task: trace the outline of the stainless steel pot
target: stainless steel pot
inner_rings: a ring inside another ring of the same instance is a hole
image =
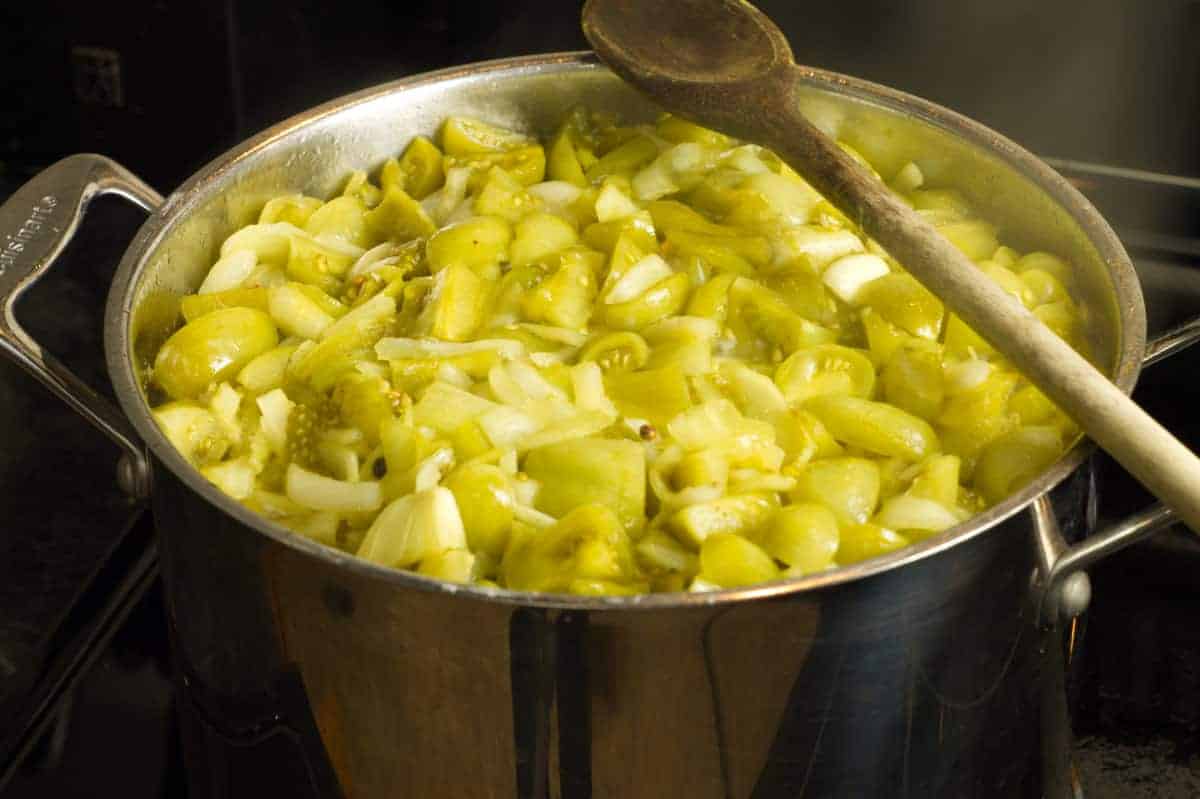
[[[186,694],[213,731],[244,742],[283,733],[304,748],[321,791],[352,797],[617,797],[980,796],[1065,795],[1067,775],[1059,625],[1087,606],[1087,564],[1171,521],[1160,507],[1068,549],[1055,518],[1082,530],[1090,519],[1086,444],[1077,447],[1026,489],[979,517],[909,549],[850,567],[785,583],[707,594],[595,599],[510,593],[443,584],[370,564],[311,542],[256,516],[209,485],[169,445],[149,416],[138,372],[175,322],[177,297],[197,285],[224,236],[253,219],[267,198],[286,191],[326,195],[350,169],[373,167],[448,114],[475,115],[544,134],[576,102],[642,119],[655,110],[586,54],[559,54],[477,64],[398,81],[327,104],[266,131],[208,165],[165,200],[122,168],[98,155],[73,155],[37,176],[0,208],[1,348],[113,438],[126,452],[119,479],[134,496],[151,496],[159,532],[173,640]],[[814,69],[801,102],[821,125],[843,128],[853,145],[887,169],[915,157],[931,178],[959,185],[1023,246],[1051,248],[1078,263],[1100,362],[1123,390],[1131,390],[1146,353],[1141,292],[1127,255],[1097,212],[1057,174],[1012,142],[945,109],[876,85]],[[109,297],[105,333],[107,362],[123,415],[61,367],[20,328],[13,306],[63,249],[93,196],[119,193],[152,213],[120,263]],[[1198,336],[1194,324],[1150,348],[1158,358]]]

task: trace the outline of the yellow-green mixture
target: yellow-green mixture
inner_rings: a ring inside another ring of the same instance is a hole
[[[152,412],[168,439],[222,491],[291,530],[372,561],[443,579],[525,590],[601,594],[717,589],[807,574],[887,553],[951,527],[1006,496],[1058,458],[1076,434],[1071,422],[924,288],[772,154],[666,115],[653,125],[631,126],[577,109],[548,144],[468,118],[446,119],[437,143],[419,137],[375,174],[353,173],[338,197],[282,196],[265,204],[258,221],[230,235],[196,294],[182,298],[183,325],[159,350],[150,375],[151,391],[166,397]],[[926,187],[919,165],[910,163],[886,181],[990,276],[1072,344],[1082,346],[1081,310],[1071,298],[1071,266],[1050,253],[1015,253],[954,189]]]

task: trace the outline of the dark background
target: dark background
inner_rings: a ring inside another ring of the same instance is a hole
[[[272,2],[131,0],[85,3],[53,1],[2,5],[0,19],[9,66],[1,69],[0,158],[14,177],[67,153],[88,149],[114,156],[162,190],[169,190],[211,157],[273,122],[340,94],[424,70],[487,58],[586,47],[577,25],[580,0],[415,0],[391,2],[361,0]],[[885,83],[935,100],[992,126],[1039,154],[1191,175],[1200,175],[1200,113],[1199,4],[1194,0],[1006,0],[1002,2],[951,0],[812,2],[761,0],[759,6],[776,19],[790,38],[798,61]]]

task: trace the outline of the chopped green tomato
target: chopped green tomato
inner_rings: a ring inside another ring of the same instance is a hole
[[[304,229],[316,237],[322,238],[328,237],[360,247],[367,247],[371,239],[367,223],[367,208],[357,197],[339,197],[325,203],[308,217]]]
[[[538,204],[532,195],[527,191],[525,186],[499,167],[494,167],[488,172],[486,180],[475,199],[473,209],[476,214],[483,216],[492,216],[502,218],[511,223],[516,222],[531,212],[537,210]]]
[[[615,371],[633,371],[645,366],[649,357],[649,347],[641,336],[632,332],[622,332],[602,334],[588,343],[580,354],[580,362],[596,362],[604,372]]]
[[[707,217],[683,203],[672,200],[655,200],[645,205],[651,215],[655,228],[664,232],[677,231],[728,237],[737,236],[737,229],[712,222]]]
[[[1028,293],[1028,305],[1035,307],[1050,303],[1059,302],[1067,300],[1069,296],[1061,280],[1049,272],[1038,268],[1028,268],[1017,277]]]
[[[730,287],[730,313],[731,321],[739,324],[746,332],[738,338],[757,337],[780,349],[784,354],[789,354],[801,348],[834,342],[836,332],[801,317],[792,311],[785,301],[775,292],[749,279],[739,278]]]
[[[265,352],[248,362],[238,373],[236,379],[239,384],[252,394],[260,394],[282,386],[286,373],[288,363],[299,344],[283,344]]]
[[[821,345],[796,351],[775,370],[775,381],[789,403],[799,403],[820,395],[839,395],[866,398],[871,396],[875,382],[875,370],[869,359],[861,351],[838,345]]]
[[[464,549],[451,549],[429,555],[422,560],[417,570],[420,574],[449,582],[464,583],[471,583],[475,574],[477,557],[468,550]]]
[[[505,585],[515,590],[561,592],[570,591],[575,580],[601,580],[616,583],[627,582],[637,576],[630,541],[617,516],[610,508],[596,504],[578,506],[552,526],[541,530],[515,529],[503,558],[501,569]]]
[[[642,211],[627,217],[588,225],[583,232],[584,242],[590,247],[610,254],[614,253],[622,237],[627,237],[642,255],[657,248],[656,231],[649,212]]]
[[[700,550],[700,578],[722,587],[729,588],[751,585],[776,579],[780,576],[778,568],[765,552],[746,538],[731,534],[716,534],[705,539]]]
[[[711,319],[719,323],[724,323],[728,315],[729,307],[729,294],[730,288],[736,279],[736,275],[728,274],[715,276],[710,280],[697,288],[692,294],[687,307],[687,315]]]
[[[663,427],[677,414],[687,409],[692,404],[685,374],[677,364],[652,370],[638,371],[610,371],[605,377],[605,385],[609,396],[623,416],[636,419],[644,419],[656,428]]]
[[[533,449],[526,456],[523,466],[525,474],[542,484],[534,504],[537,509],[556,517],[565,516],[572,508],[591,503],[598,503],[614,510],[627,530],[639,529],[644,523],[646,488],[645,460],[641,446],[635,442],[594,438],[580,438]]]
[[[379,442],[379,432],[383,424],[394,417],[396,408],[387,381],[379,377],[370,376],[357,372],[351,372],[340,379],[335,387],[333,397],[338,407],[341,421],[362,432],[368,444],[373,446]]]
[[[589,181],[596,182],[610,175],[631,174],[657,157],[659,150],[654,141],[647,136],[638,135],[610,151],[587,169],[586,176]]]
[[[914,209],[921,210],[941,211],[955,218],[963,218],[971,215],[971,206],[961,193],[952,189],[923,189],[911,192],[910,199]]]
[[[1072,281],[1073,271],[1071,266],[1061,258],[1046,252],[1033,252],[1019,258],[1013,266],[1013,270],[1019,274],[1023,274],[1029,270],[1036,269],[1048,273],[1064,285],[1069,285]]]
[[[616,596],[652,591],[708,591],[815,573],[880,555],[945,531],[1008,496],[1049,467],[1080,434],[1073,423],[881,248],[773,153],[668,115],[647,126],[575,107],[546,142],[475,118],[444,119],[437,144],[418,136],[373,175],[352,171],[332,197],[268,197],[255,223],[230,232],[192,294],[153,294],[154,331],[185,322],[172,336],[142,336],[137,360],[148,365],[153,417],[171,443],[219,490],[303,536],[383,565],[488,588]],[[1086,356],[1090,318],[1070,264],[1051,253],[1014,251],[946,178],[960,172],[941,155],[901,152],[845,123],[840,132],[864,154],[838,143],[949,239],[990,279]]]
[[[551,180],[562,181],[581,187],[586,187],[588,183],[575,146],[568,131],[564,128],[556,136],[551,144],[548,156],[547,173]]]
[[[158,407],[151,413],[166,437],[187,460],[200,465],[218,462],[229,449],[231,442],[227,433],[216,416],[209,410],[190,402],[171,402]]]
[[[428,138],[418,136],[414,138],[407,147],[398,163],[399,175],[403,177],[403,182],[397,187],[404,190],[417,201],[423,199],[441,186],[444,178],[442,153]]]
[[[957,504],[961,469],[961,459],[953,455],[937,455],[926,460],[919,475],[914,480],[908,492],[912,495],[932,500],[948,508],[952,508]]]
[[[393,186],[385,191],[379,205],[368,213],[365,220],[368,231],[375,241],[394,240],[402,243],[417,238],[432,236],[437,227],[422,206],[402,188]]]
[[[459,156],[500,152],[516,149],[532,143],[530,138],[521,134],[492,125],[477,119],[465,117],[449,117],[443,124],[440,131],[441,145],[446,154],[453,156]]]
[[[287,283],[270,289],[267,309],[280,330],[289,335],[310,339],[318,338],[323,331],[335,321],[333,316],[329,314],[303,290],[301,284]]]
[[[778,294],[789,306],[793,311],[802,317],[827,327],[836,327],[840,324],[838,304],[822,282],[822,278],[813,271],[805,262],[798,260],[774,270],[764,278],[764,284]]]
[[[532,264],[575,245],[579,239],[574,227],[560,217],[545,213],[535,213],[528,216],[516,225],[511,248],[511,262],[514,267]]]
[[[683,542],[694,547],[700,547],[710,536],[724,534],[750,535],[765,523],[778,506],[777,499],[757,493],[724,497],[720,499],[690,505],[674,513],[666,523],[668,529]]]
[[[546,162],[545,153],[542,147],[534,145],[500,152],[465,155],[447,155],[443,162],[448,181],[452,171],[458,169],[466,170],[467,180],[466,188],[470,192],[477,192],[486,182],[489,171],[493,168],[498,167],[504,170],[524,186],[530,186],[542,182],[545,176]]]
[[[252,308],[262,311],[268,311],[268,289],[261,287],[237,288],[213,293],[190,295],[183,297],[180,304],[180,310],[186,322],[190,322],[208,313],[225,308],[240,307]]]
[[[279,222],[286,222],[300,228],[304,228],[309,219],[316,210],[321,207],[322,203],[319,199],[300,195],[287,195],[280,197],[274,198],[265,204],[259,216],[258,224],[269,224]]]
[[[832,566],[839,546],[839,531],[837,519],[833,513],[822,505],[810,502],[802,502],[780,508],[770,519],[757,539],[764,550],[777,560],[787,564],[792,576],[820,571]]]
[[[462,519],[468,544],[471,551],[483,553],[498,559],[503,555],[513,523],[515,500],[507,477],[497,466],[480,463],[461,465],[447,476],[445,484],[455,497]]]
[[[1056,461],[1062,453],[1063,448],[1059,431],[1052,427],[1024,427],[993,440],[981,453],[973,477],[975,487],[989,503],[996,503],[1018,490]]]
[[[435,290],[436,296],[427,311],[431,316],[430,334],[445,341],[467,341],[482,323],[489,297],[489,287],[487,281],[481,278],[470,267],[454,265],[444,269],[438,276],[438,284]]]
[[[909,545],[910,541],[905,537],[894,531],[875,524],[856,524],[842,527],[836,559],[837,564],[844,566],[886,554]]]
[[[866,308],[861,313],[861,320],[866,336],[871,357],[877,367],[890,361],[897,350],[913,337],[886,320],[871,308]],[[948,330],[952,327],[957,318],[952,315],[947,325]]]
[[[171,398],[184,399],[198,396],[209,384],[231,377],[254,358],[277,345],[278,337],[275,324],[267,314],[251,308],[234,307],[213,311],[183,326],[164,342],[155,359],[154,380]]]
[[[805,408],[821,420],[836,440],[878,454],[915,460],[937,451],[940,447],[937,435],[931,426],[922,419],[893,406],[882,403],[849,396],[824,395],[813,398],[805,404]]]
[[[995,252],[999,243],[993,226],[979,220],[949,222],[938,227],[939,232],[965,255],[972,260],[978,261],[988,258]]]
[[[842,524],[863,523],[873,515],[879,501],[881,477],[879,467],[872,461],[863,458],[837,457],[810,462],[798,476],[796,487],[789,493],[794,502],[814,502],[823,505],[831,510]]]
[[[527,319],[569,329],[581,329],[586,327],[597,291],[594,272],[582,261],[566,262],[552,275],[526,295],[522,302],[522,312]]]
[[[436,273],[451,265],[465,266],[482,275],[508,257],[508,252],[512,235],[508,224],[498,217],[482,216],[444,227],[429,239],[426,249],[426,257],[431,273]]]
[[[944,313],[942,303],[910,275],[899,273],[892,273],[876,279],[866,284],[858,293],[857,301],[874,309],[882,318],[913,335],[929,339],[936,339],[940,334]]]
[[[882,375],[883,395],[886,401],[901,409],[931,422],[937,418],[941,410],[945,395],[943,371],[943,358],[938,347],[930,345],[922,339],[914,339],[910,346],[900,348],[888,361]]]
[[[735,142],[726,136],[670,114],[661,116],[655,127],[657,135],[668,141],[675,143],[692,142],[711,147],[726,148],[734,146]]]

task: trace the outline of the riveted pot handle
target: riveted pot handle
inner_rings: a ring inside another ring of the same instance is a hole
[[[114,441],[125,452],[118,476],[122,488],[137,499],[149,494],[149,465],[141,443],[131,425],[115,406],[92,389],[46,351],[19,324],[14,310],[18,301],[54,263],[73,236],[92,198],[113,193],[152,213],[162,202],[162,197],[141,180],[108,158],[90,153],[66,157],[35,176],[0,206],[0,350]]]
[[[1062,540],[1048,499],[1044,496],[1038,499],[1032,507],[1041,563],[1041,599],[1039,617],[1042,625],[1053,626],[1083,611],[1090,597],[1090,588],[1085,571],[1092,565],[1108,555],[1132,545],[1179,521],[1174,511],[1158,502],[1070,547]],[[1172,329],[1152,340],[1148,345],[1143,363],[1148,366],[1176,354],[1200,340],[1200,317]]]

